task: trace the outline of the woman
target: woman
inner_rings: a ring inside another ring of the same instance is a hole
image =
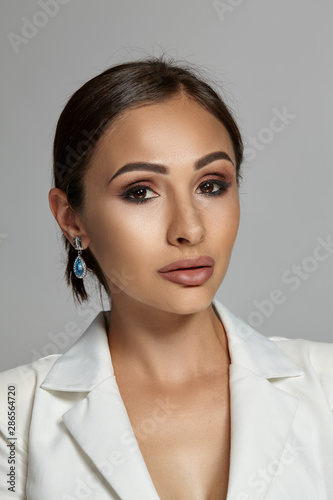
[[[231,112],[217,94],[196,72],[160,57],[114,66],[86,83],[69,100],[58,121],[54,144],[54,185],[49,194],[50,208],[62,231],[68,257],[66,277],[78,302],[88,300],[85,282],[93,274],[110,298],[110,311],[100,312],[80,339],[63,355],[52,355],[31,364],[1,373],[1,400],[6,407],[8,386],[14,394],[17,414],[12,399],[10,410],[17,419],[14,434],[8,434],[7,406],[1,413],[1,497],[35,500],[71,500],[80,498],[138,500],[166,500],[333,499],[333,429],[332,414],[333,402],[332,345],[282,338],[266,339],[213,298],[225,277],[239,226],[240,212],[238,189],[240,180],[243,148],[241,136]],[[9,453],[15,461],[10,470]]]

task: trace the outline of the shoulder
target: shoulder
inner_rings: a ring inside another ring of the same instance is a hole
[[[285,354],[290,359],[301,369],[306,373],[310,374],[318,379],[325,392],[333,410],[333,343],[319,342],[302,339],[292,339],[281,337],[269,337],[269,339],[277,345]]]
[[[61,354],[54,354],[37,360],[29,364],[19,366],[0,373],[0,426],[6,418],[8,409],[8,395],[10,390],[12,394],[9,395],[15,400],[15,407],[20,413],[20,420],[21,424],[26,423],[30,418],[36,389],[41,383],[46,376],[53,365]]]
[[[41,358],[29,364],[21,365],[11,369],[4,371],[0,373],[0,392],[2,395],[3,390],[6,390],[6,384],[14,385],[18,388],[24,389],[25,392],[35,389],[36,385],[40,379],[41,382],[46,376],[56,360],[62,355],[60,354],[54,354]]]
[[[291,339],[283,337],[269,337],[269,339],[275,343],[280,349],[298,365],[302,364],[304,367],[309,364],[314,368],[319,375],[325,375],[333,377],[333,343],[318,342],[304,339]]]

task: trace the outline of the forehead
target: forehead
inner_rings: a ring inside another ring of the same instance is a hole
[[[159,103],[150,103],[137,107],[128,109],[120,114],[104,134],[97,147],[96,155],[100,160],[105,159],[109,160],[111,155],[115,162],[120,161],[143,160],[176,161],[180,159],[193,161],[195,157],[223,148],[233,160],[235,160],[231,138],[222,122],[196,102],[184,95],[178,95]]]

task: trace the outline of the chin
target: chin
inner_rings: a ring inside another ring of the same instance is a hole
[[[208,308],[213,300],[215,294],[207,290],[203,292],[199,293],[198,291],[198,287],[192,287],[191,286],[192,290],[184,289],[181,295],[175,293],[173,296],[169,297],[161,304],[160,309],[173,313],[186,315],[200,312]]]

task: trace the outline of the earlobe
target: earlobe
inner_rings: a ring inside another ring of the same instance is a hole
[[[87,248],[89,244],[89,238],[83,227],[78,215],[71,207],[68,202],[66,193],[62,190],[58,188],[52,188],[49,193],[49,204],[51,211],[63,233],[73,246],[73,240],[75,236],[79,236],[81,240],[83,249]]]

